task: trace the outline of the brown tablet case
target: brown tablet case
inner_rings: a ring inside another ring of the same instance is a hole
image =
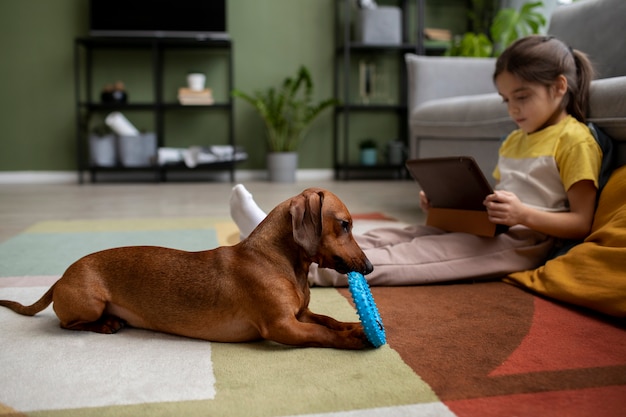
[[[413,159],[406,162],[406,167],[428,197],[431,203],[431,207],[428,212],[426,224],[452,232],[464,232],[484,236],[493,236],[506,230],[506,226],[493,224],[488,220],[486,208],[483,204],[485,197],[494,192],[491,186],[473,158],[468,156],[457,156],[453,157]]]

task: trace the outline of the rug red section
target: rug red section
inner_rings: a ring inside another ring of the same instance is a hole
[[[614,416],[626,409],[626,322],[546,300],[514,286],[499,282],[481,282],[407,287],[373,287],[372,292],[383,319],[389,344],[418,375],[428,383],[443,402],[460,417],[498,416],[510,415],[513,409],[515,416],[572,415]],[[348,292],[342,288],[341,293],[349,298]]]
[[[624,336],[624,330],[612,324],[572,309],[566,309],[561,306],[540,298],[535,298],[535,309],[531,327],[528,334],[504,364],[493,371],[489,376],[497,376],[535,372],[556,371],[580,368],[594,368],[626,365],[626,346]],[[623,349],[615,349],[621,345]]]
[[[626,386],[611,386],[609,387],[591,388],[575,390],[535,393],[531,394],[516,394],[508,396],[488,397],[475,399],[446,402],[446,404],[458,417],[472,416],[491,417],[514,416],[556,416],[579,417],[599,416],[606,417],[623,417],[625,410]]]

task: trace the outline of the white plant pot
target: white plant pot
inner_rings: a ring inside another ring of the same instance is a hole
[[[117,152],[116,138],[114,134],[110,134],[99,136],[94,134],[89,136],[89,147],[91,164],[95,166],[107,167],[111,167],[115,166],[117,162],[116,158]]]
[[[267,154],[267,165],[269,177],[269,180],[273,182],[292,183],[296,182],[296,173],[298,166],[298,152],[271,152]]]

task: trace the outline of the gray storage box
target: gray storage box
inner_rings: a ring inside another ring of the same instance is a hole
[[[146,133],[135,136],[119,136],[119,158],[122,166],[129,167],[144,167],[154,165],[156,161],[157,149],[156,133]]]
[[[115,166],[117,161],[116,136],[113,134],[99,136],[94,134],[89,136],[89,143],[90,161],[92,166],[107,167]]]
[[[375,9],[360,9],[357,14],[355,25],[355,41],[366,44],[402,44],[402,12],[399,7],[389,6],[380,6]]]

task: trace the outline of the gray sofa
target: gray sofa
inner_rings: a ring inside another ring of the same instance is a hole
[[[408,77],[409,157],[414,158],[459,155],[472,155],[489,177],[497,161],[497,152],[501,139],[517,127],[508,116],[506,107],[497,93],[492,80],[495,58],[435,57],[406,54]],[[626,0],[581,0],[570,5],[557,6],[552,15],[548,27],[548,34],[553,35],[575,48],[587,53],[594,65],[597,75],[591,86],[589,121],[597,125],[616,141],[618,145],[616,151],[619,165],[626,165]]]

